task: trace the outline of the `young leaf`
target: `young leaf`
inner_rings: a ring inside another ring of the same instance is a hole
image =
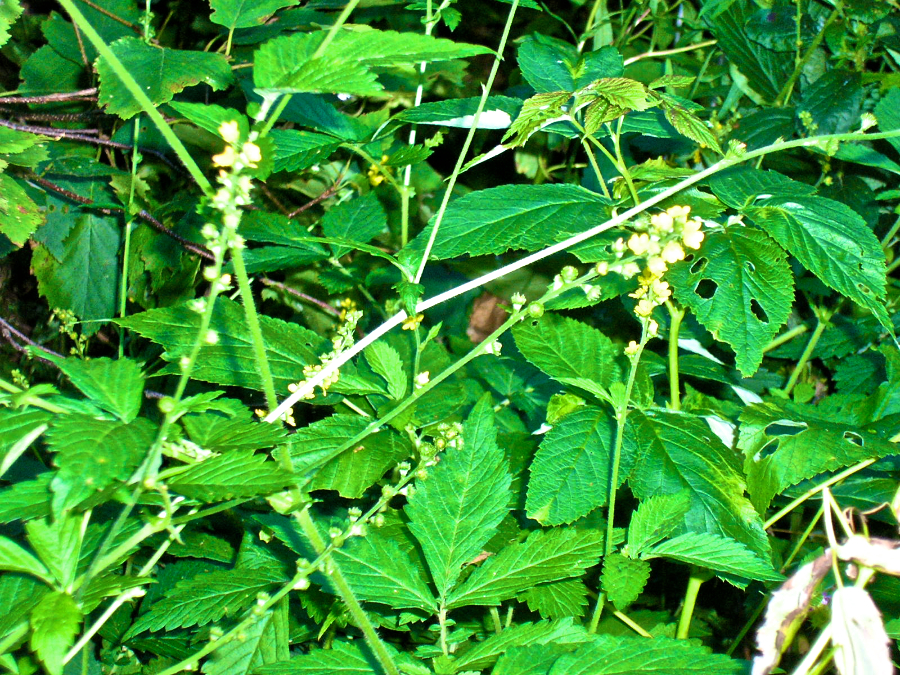
[[[709,147],[722,155],[722,150],[718,141],[703,121],[690,112],[679,106],[665,106],[666,119],[683,135],[698,143],[703,147]]]
[[[573,623],[571,618],[550,622],[524,623],[511,626],[472,647],[457,659],[456,664],[459,670],[482,670],[491,666],[507,651],[517,646],[554,644],[558,645],[571,644],[579,644],[589,642],[592,638],[581,625]]]
[[[544,438],[530,468],[526,507],[527,515],[544,525],[568,524],[607,503],[609,492],[610,465],[614,443],[616,425],[607,410],[587,405],[563,417]],[[619,482],[624,482],[634,460],[634,455],[625,448]]]
[[[91,400],[101,408],[110,412],[127,424],[133,421],[139,414],[143,398],[144,380],[140,367],[135,361],[128,359],[114,360],[104,357],[85,360],[72,358],[54,361],[76,386]]]
[[[619,553],[614,553],[604,558],[601,579],[601,584],[609,600],[615,605],[616,609],[621,611],[637,599],[643,591],[650,574],[650,564],[642,560],[628,558]]]
[[[667,536],[676,528],[690,509],[691,505],[691,499],[689,491],[683,491],[672,494],[659,494],[641,502],[637,510],[633,515],[629,523],[627,543],[627,552],[630,557],[637,557],[647,548],[654,545]]]
[[[0,536],[0,569],[9,572],[15,572],[33,575],[49,584],[54,583],[48,569],[34,556],[14,541],[6,537]]]
[[[767,508],[773,497],[791,486],[824,472],[836,470],[867,459],[889,456],[897,453],[897,446],[878,433],[864,433],[858,426],[847,424],[831,415],[818,413],[814,406],[774,400],[746,407],[741,416],[739,446],[744,452],[748,487],[752,502],[761,512]]]
[[[52,591],[43,597],[36,607],[32,610],[30,620],[32,630],[30,640],[30,646],[43,664],[50,675],[61,675],[63,668],[62,660],[68,650],[72,645],[82,618],[81,612],[75,600],[69,594],[59,591]]]
[[[202,626],[247,609],[258,593],[270,590],[274,584],[286,581],[279,569],[242,569],[224,570],[199,574],[190,579],[178,582],[160,601],[155,603],[137,619],[122,639],[126,640],[145,631],[171,630],[182,627]]]
[[[374,371],[386,380],[390,397],[397,401],[402,400],[406,395],[408,384],[401,357],[396,350],[385,342],[379,341],[368,346],[364,353],[367,362]]]
[[[525,601],[531,611],[538,612],[544,619],[554,619],[566,617],[582,617],[588,605],[588,596],[589,590],[583,581],[579,579],[564,579],[558,581],[542,584],[529,589],[520,595],[519,599]]]
[[[727,448],[702,420],[676,413],[659,411],[652,414],[636,411],[628,417],[630,435],[637,447],[638,457],[628,482],[636,497],[641,500],[662,494],[669,494],[686,490],[690,496],[691,506],[674,533],[707,532],[732,538],[746,545],[761,557],[768,558],[769,544],[759,515],[744,495],[745,487],[740,468],[733,452]]]
[[[607,388],[621,377],[620,369],[615,360],[620,350],[600,331],[576,320],[556,314],[546,314],[539,320],[527,320],[513,328],[513,333],[517,346],[527,360],[551,377],[567,385],[579,387],[597,395],[605,397]]]
[[[770,562],[761,559],[742,544],[730,538],[708,533],[688,532],[658,544],[643,553],[641,559],[647,560],[659,557],[665,557],[743,578],[764,581],[782,581],[784,577],[774,570]]]
[[[566,184],[546,184],[542,185],[509,185],[477,191],[454,200],[447,209],[431,254],[432,258],[441,260],[467,253],[473,256],[487,254],[500,254],[512,249],[536,250],[567,233],[586,229],[608,218],[606,201],[602,196],[578,186]],[[422,233],[403,251],[403,255],[419,261],[434,224],[433,219]]]
[[[783,250],[764,233],[741,226],[732,226],[708,235],[699,251],[690,255],[688,260],[674,265],[666,277],[673,286],[677,298],[694,312],[698,320],[717,339],[729,343],[736,353],[738,369],[747,377],[756,372],[762,360],[763,349],[786,321],[793,301],[792,275]]]
[[[861,217],[851,208],[839,202],[821,197],[774,197],[757,202],[757,207],[747,209],[747,214],[823,282],[873,313],[885,327],[891,327],[883,301],[885,293],[885,258],[880,243]]]
[[[255,620],[247,630],[242,633],[241,639],[231,640],[215,651],[211,657],[203,664],[202,671],[205,675],[247,675],[266,665],[288,661],[290,656],[289,645],[289,630],[286,598],[279,605]]]
[[[275,462],[267,461],[264,455],[255,453],[251,450],[235,450],[225,454],[210,458],[191,466],[185,471],[174,476],[168,483],[170,489],[185,496],[210,503],[235,498],[247,498],[267,495],[291,484],[294,479],[292,475],[280,468]]]
[[[158,105],[169,101],[184,88],[202,83],[209,85],[214,90],[222,90],[234,80],[227,60],[221,54],[164,48],[148,44],[138,37],[123,37],[109,45],[112,52],[118,58],[154,104]],[[126,120],[141,112],[141,107],[103,57],[95,63],[100,80],[99,103],[105,106],[109,112]]]
[[[600,533],[590,530],[583,531],[570,528],[558,528],[551,530],[534,532],[523,542],[509,546],[490,558],[447,598],[447,604],[450,608],[474,605],[496,605],[524,590],[545,582],[579,576],[599,560],[603,538]]]
[[[247,28],[263,24],[272,14],[285,7],[290,7],[299,4],[299,0],[265,0],[254,2],[247,0],[210,0],[210,6],[213,11],[209,18],[212,22],[225,27],[231,31],[240,28]]]
[[[128,424],[93,418],[83,414],[71,414],[58,419],[46,434],[49,447],[55,452],[54,463],[59,469],[51,484],[53,494],[53,509],[56,514],[75,505],[116,482],[127,480],[140,463],[152,443],[156,433],[155,425],[146,419],[138,419]]]
[[[423,576],[423,570],[391,539],[374,530],[366,536],[352,539],[348,544],[335,551],[333,555],[356,595],[361,600],[384,604],[397,609],[421,609],[431,613],[437,613],[437,604]]]
[[[507,471],[504,454],[497,445],[492,403],[489,395],[485,395],[473,409],[463,428],[462,446],[448,450],[440,463],[431,471],[427,480],[416,484],[417,489],[406,508],[410,529],[419,542],[439,595],[444,599],[458,579],[463,565],[478,555],[508,511],[510,498],[509,490],[511,479]]]

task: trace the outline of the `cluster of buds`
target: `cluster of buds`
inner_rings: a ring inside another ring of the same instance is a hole
[[[439,452],[449,448],[461,448],[463,444],[462,431],[462,424],[458,422],[442,423],[437,426],[437,432],[434,438],[434,446]]]
[[[323,356],[318,364],[308,365],[303,368],[304,377],[308,380],[324,369],[326,365],[352,346],[355,341],[354,331],[363,314],[361,311],[347,308],[343,321],[339,326],[332,341],[333,348],[331,352]],[[339,382],[340,372],[336,370],[320,383],[322,395],[326,395],[328,388]],[[303,386],[305,381],[288,385],[288,390],[293,393]],[[315,393],[311,392],[304,398],[311,399],[315,397]]]

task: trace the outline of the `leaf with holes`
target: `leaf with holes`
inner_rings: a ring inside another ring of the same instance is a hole
[[[666,276],[674,288],[676,298],[692,310],[701,324],[717,339],[727,342],[735,350],[737,367],[749,377],[757,370],[762,360],[764,348],[788,318],[793,300],[793,287],[791,271],[784,251],[763,232],[740,226],[733,226],[708,234],[699,251],[689,254],[688,259],[673,266]]]

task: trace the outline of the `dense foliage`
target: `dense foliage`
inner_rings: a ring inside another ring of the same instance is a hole
[[[56,4],[0,0],[0,517],[0,669],[13,673],[285,674],[598,675],[621,673],[889,673],[900,621],[897,541],[900,371],[897,251],[900,229],[900,7],[895,0],[349,0],[60,0]]]

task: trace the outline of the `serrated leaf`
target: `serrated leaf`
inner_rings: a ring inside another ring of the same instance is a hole
[[[288,661],[289,657],[289,629],[286,602],[286,598],[280,605],[259,617],[243,632],[241,638],[229,641],[216,650],[211,657],[203,663],[202,672],[208,675],[245,675],[269,664]]]
[[[140,463],[155,438],[156,427],[148,419],[137,419],[129,424],[93,418],[83,414],[71,414],[57,420],[47,433],[47,442],[50,449],[55,452],[54,463],[59,469],[51,484],[54,514],[72,508],[85,499],[119,481],[127,480]]]
[[[27,194],[23,188],[10,176],[5,174],[0,174],[0,234],[5,235],[16,247],[21,247],[44,220],[44,217],[39,208]]]
[[[330,675],[383,675],[383,669],[362,639],[352,642],[341,640],[335,641],[331,649],[316,649],[308,653],[293,657],[289,661],[260,668],[255,672],[259,675],[322,675],[326,673]],[[394,648],[388,644],[384,645],[392,656],[396,654]]]
[[[48,569],[33,555],[14,541],[4,536],[0,536],[0,570],[30,574],[52,585],[53,580]]]
[[[792,179],[775,171],[766,171],[744,166],[737,166],[718,173],[710,179],[709,186],[717,198],[730,207],[740,210],[752,205],[759,198],[781,197],[790,198],[807,196],[815,194],[815,187]]]
[[[275,146],[273,172],[284,171],[299,172],[327,159],[332,153],[340,147],[340,141],[331,136],[303,130],[281,130],[273,129],[269,135]]]
[[[520,592],[538,584],[581,575],[588,568],[597,563],[601,554],[602,534],[591,530],[582,531],[571,528],[558,528],[551,530],[534,532],[523,542],[505,547],[500,553],[489,558],[458,588],[447,597],[447,606],[451,608],[473,605],[496,605]]]
[[[780,244],[799,260],[802,265],[830,287],[873,312],[883,325],[891,326],[883,302],[885,291],[885,266],[884,253],[878,240],[862,218],[851,208],[837,201],[815,196],[801,197],[774,197],[757,202],[759,208],[748,209],[747,214]]]
[[[574,624],[570,618],[551,622],[524,623],[511,626],[477,644],[458,657],[456,664],[459,670],[481,670],[493,665],[499,657],[509,650],[517,646],[554,644],[558,645],[586,643],[593,639],[581,625]]]
[[[4,475],[37,437],[41,435],[47,428],[52,418],[50,414],[45,411],[34,409],[25,410],[0,408],[0,478]]]
[[[571,97],[571,93],[567,91],[555,91],[553,92],[539,93],[524,102],[518,115],[501,141],[511,147],[523,145],[531,135],[552,121],[566,116],[565,109],[565,104]]]
[[[218,384],[241,386],[258,390],[262,389],[255,366],[251,336],[244,317],[244,310],[239,304],[226,298],[217,298],[210,328],[218,333],[218,342],[214,345],[204,345],[196,366],[192,373],[193,378]],[[291,383],[302,379],[303,366],[318,362],[318,352],[326,350],[327,339],[301,326],[270,317],[260,316],[260,323],[267,356],[276,388],[283,391]],[[163,359],[176,362],[188,354],[197,338],[200,316],[185,305],[179,305],[136,314],[116,322],[163,346],[166,350]]]
[[[609,480],[616,423],[605,409],[592,406],[585,406],[563,417],[545,437],[532,461],[525,508],[527,515],[544,525],[568,524],[607,503],[610,490]],[[619,483],[624,481],[634,461],[634,453],[624,448]]]
[[[740,226],[732,226],[708,234],[699,251],[689,254],[688,259],[673,266],[665,277],[674,286],[676,298],[692,310],[701,324],[717,339],[728,343],[735,350],[737,367],[746,377],[755,373],[762,361],[763,349],[787,320],[793,300],[793,287],[791,271],[784,251],[763,232]]]
[[[722,155],[721,146],[706,124],[690,112],[678,106],[670,106],[665,109],[666,118],[679,133],[698,143],[703,147],[709,147]]]
[[[233,82],[233,76],[227,60],[222,54],[164,48],[148,44],[138,37],[123,37],[108,46],[136,81],[147,96],[156,105],[166,103],[185,88],[199,84],[206,84],[214,90],[222,90]],[[103,57],[95,62],[100,81],[99,92],[99,104],[105,106],[107,111],[127,120],[143,110]]]
[[[40,474],[35,480],[18,482],[7,488],[0,490],[0,523],[4,524],[18,520],[26,520],[49,516],[51,512],[51,499],[50,484],[53,472],[48,471]]]
[[[21,16],[23,9],[18,0],[5,0],[0,6],[0,46],[3,46],[8,40],[10,35],[9,30],[13,23]]]
[[[224,411],[213,411],[185,415],[181,420],[191,440],[210,452],[221,452],[238,449],[256,450],[277,445],[287,438],[287,432],[279,425],[252,421],[250,412],[240,402],[235,406],[230,406]],[[220,404],[229,400],[225,399]]]
[[[730,538],[708,533],[688,532],[658,544],[643,553],[641,559],[647,560],[659,557],[670,558],[716,571],[749,579],[764,581],[781,581],[785,578],[773,569],[771,563],[760,558],[742,544]]]
[[[30,619],[31,627],[30,647],[38,657],[50,675],[61,675],[63,668],[63,657],[74,642],[82,617],[80,609],[74,599],[68,594],[58,591],[52,591],[43,597],[36,607],[32,610]]]
[[[681,414],[659,411],[652,414],[635,411],[629,415],[627,432],[638,449],[638,457],[629,479],[629,485],[637,499],[644,500],[656,495],[677,493],[686,490],[690,496],[691,506],[674,533],[705,532],[729,537],[743,543],[760,556],[769,556],[769,543],[758,514],[744,494],[745,486],[738,461],[733,451],[725,446],[702,420]]]
[[[25,525],[28,543],[54,577],[59,587],[69,587],[74,581],[82,543],[82,535],[81,531],[82,519],[76,515],[68,513],[52,519],[37,519],[28,521]]]
[[[642,111],[655,106],[659,104],[654,95],[650,93],[645,85],[635,80],[622,77],[597,79],[578,93],[590,93],[601,97],[609,102],[614,107],[630,111]]]
[[[815,406],[773,400],[746,407],[742,413],[738,444],[745,454],[745,468],[751,500],[760,511],[765,511],[774,496],[791,486],[824,472],[836,470],[867,459],[889,456],[897,453],[897,446],[879,433],[864,433],[859,426],[846,424],[827,413],[818,413]]]
[[[672,494],[659,494],[641,502],[637,510],[633,515],[629,523],[627,543],[627,551],[630,556],[637,557],[646,548],[655,544],[670,534],[678,525],[691,507],[690,492],[683,491]]]
[[[575,47],[557,38],[536,33],[523,40],[518,49],[518,61],[523,77],[538,94],[563,90],[571,92],[576,89],[573,71],[580,55]]]
[[[210,0],[210,7],[213,11],[209,18],[213,22],[230,30],[253,27],[265,23],[270,16],[282,8],[299,5],[299,0],[264,0],[252,2],[248,0]]]
[[[527,360],[551,377],[564,384],[579,387],[600,396],[605,396],[605,390],[621,377],[620,369],[615,359],[619,354],[618,348],[600,331],[576,320],[553,313],[547,313],[540,319],[527,319],[513,328],[513,333],[517,346]]]
[[[178,582],[160,601],[155,603],[139,617],[123,637],[123,641],[146,631],[172,630],[183,627],[200,626],[217,621],[226,616],[233,617],[248,609],[258,593],[270,590],[273,585],[285,581],[282,573],[276,569],[232,569],[198,574],[189,579]]]
[[[544,619],[554,619],[566,617],[582,617],[588,605],[588,596],[589,590],[581,579],[566,579],[539,585],[527,590],[519,596],[519,600],[524,600],[531,611],[538,612]]]
[[[54,361],[71,382],[99,407],[113,414],[125,423],[130,423],[138,416],[142,404],[144,381],[140,366],[136,361],[124,358],[114,360],[104,357],[87,360],[72,358]]]
[[[0,605],[4,610],[0,615],[0,635],[8,635],[11,629],[27,621],[30,612],[51,589],[44,583],[28,575],[7,573],[0,576]]]
[[[507,471],[504,454],[497,445],[491,398],[487,395],[475,406],[464,425],[462,446],[449,449],[424,482],[416,482],[417,489],[405,509],[409,519],[409,528],[419,542],[439,595],[444,600],[459,577],[463,565],[479,554],[509,509],[511,479]]]
[[[861,83],[861,74],[854,70],[836,68],[827,70],[813,82],[804,89],[802,100],[797,110],[798,115],[808,114],[813,127],[809,132],[817,134],[839,134],[848,132],[858,126],[862,103],[866,95]]]
[[[608,218],[607,201],[602,196],[578,186],[566,184],[548,184],[544,185],[509,185],[477,191],[452,201],[447,209],[431,254],[432,259],[448,259],[467,253],[473,256],[487,254],[500,254],[512,249],[537,250],[565,233],[584,230]],[[419,261],[434,224],[433,218],[427,227],[401,254]]]
[[[900,88],[894,87],[887,92],[881,99],[876,106],[874,112],[878,121],[878,128],[882,131],[891,131],[900,128]],[[895,136],[885,140],[900,152],[900,137]]]
[[[387,216],[374,192],[370,192],[366,195],[340,204],[328,210],[321,222],[325,236],[335,238],[342,238],[366,243],[379,234],[387,227]],[[338,259],[347,253],[349,249],[333,246],[333,255]]]
[[[172,477],[167,483],[170,489],[185,496],[210,503],[230,499],[263,496],[279,490],[291,484],[294,480],[293,476],[282,469],[274,462],[266,460],[264,455],[241,449],[207,459],[191,466],[186,470]]]
[[[545,644],[518,646],[510,650],[499,659],[496,666],[492,671],[492,675],[549,675],[556,661],[566,654],[576,650],[574,645],[557,644],[552,642]]]
[[[378,374],[385,379],[390,397],[397,401],[401,400],[405,397],[408,387],[407,378],[401,357],[395,349],[383,341],[376,341],[364,350],[366,360],[372,369]]]
[[[308,486],[312,490],[335,490],[344,498],[358,498],[387,472],[403,460],[409,457],[412,451],[409,442],[392,431],[384,430],[378,434],[372,434],[352,447],[342,452],[319,469]],[[346,442],[351,437],[344,437],[341,441]]]
[[[391,539],[374,530],[364,537],[352,539],[348,544],[335,551],[333,555],[348,582],[359,599],[382,604],[398,609],[416,608],[431,613],[437,613],[437,605],[424,577],[422,569]]]
[[[612,553],[604,558],[601,579],[601,584],[609,599],[619,611],[623,611],[640,596],[649,578],[650,572],[650,565],[646,561],[626,557],[619,553]]]

